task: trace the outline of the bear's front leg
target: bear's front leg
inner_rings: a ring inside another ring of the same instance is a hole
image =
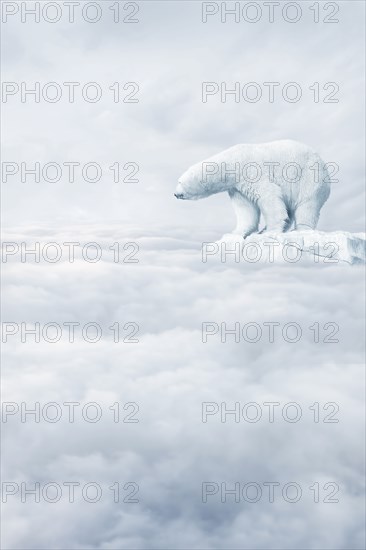
[[[240,235],[244,238],[254,232],[258,231],[258,228],[260,213],[258,206],[253,202],[249,201],[243,194],[236,190],[230,190],[229,195],[231,199],[233,207],[237,217],[237,224],[233,234]]]
[[[265,222],[265,228],[261,232],[283,232],[288,229],[290,222],[286,206],[283,199],[280,188],[276,185],[271,183],[265,186],[259,190],[259,197],[257,203]]]

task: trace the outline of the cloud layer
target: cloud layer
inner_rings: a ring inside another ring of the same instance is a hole
[[[362,468],[363,338],[363,309],[357,297],[363,294],[363,272],[362,268],[315,266],[202,263],[199,248],[173,227],[168,240],[157,228],[150,239],[134,228],[112,229],[108,226],[74,226],[71,232],[33,228],[27,240],[67,242],[78,232],[80,240],[99,242],[108,259],[108,243],[135,235],[140,248],[138,265],[118,264],[107,260],[92,264],[79,259],[72,264],[65,261],[55,264],[7,263],[5,282],[8,297],[4,304],[4,320],[30,323],[97,322],[106,334],[97,344],[86,343],[77,332],[74,344],[64,337],[57,343],[21,341],[19,334],[9,338],[5,346],[4,391],[7,401],[43,404],[56,401],[64,413],[56,424],[45,421],[20,423],[20,414],[12,416],[2,426],[6,451],[3,462],[6,480],[46,483],[52,481],[97,482],[103,489],[103,499],[94,505],[77,498],[77,504],[69,504],[65,495],[57,504],[22,502],[15,495],[3,507],[5,521],[4,542],[8,548],[328,548],[362,548]],[[220,501],[220,494],[201,501],[202,482],[227,483],[229,488],[235,483],[297,482],[304,493],[298,503],[287,503],[282,497],[269,504],[266,492],[258,503]],[[266,334],[256,343],[212,336],[202,343],[202,322],[257,324],[263,328],[270,321],[281,324],[272,344]],[[255,401],[263,416],[256,424],[228,415],[223,423],[219,413],[202,422],[202,402],[225,404],[228,410]],[[135,321],[140,325],[139,344],[114,343],[108,327],[115,322]],[[138,504],[114,503],[110,486],[115,482],[135,481],[140,487]],[[113,423],[110,407],[114,403],[138,402],[140,423]],[[322,487],[330,481],[339,484],[338,503],[314,503],[310,486],[317,482]],[[80,406],[94,401],[104,410],[99,423],[82,421]],[[297,322],[303,334],[296,344],[282,338],[283,326]],[[294,424],[281,416],[285,405],[295,401],[301,408],[301,418]],[[336,403],[338,423],[324,423],[324,403]],[[337,343],[324,343],[326,322],[338,324]],[[79,402],[74,425],[67,421],[65,402]],[[269,423],[267,402],[279,403],[273,423]],[[319,344],[315,342],[311,327],[317,322],[321,328]],[[314,422],[313,404],[320,405],[320,422]]]

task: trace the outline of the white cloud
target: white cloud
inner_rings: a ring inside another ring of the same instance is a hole
[[[5,282],[8,297],[4,304],[4,320],[35,322],[95,321],[105,329],[115,321],[137,321],[140,325],[140,344],[114,344],[110,336],[93,345],[76,338],[76,343],[22,343],[14,336],[5,347],[4,390],[7,402],[99,402],[103,410],[102,420],[95,425],[79,420],[70,425],[65,418],[58,423],[20,423],[16,416],[2,426],[7,450],[3,462],[6,480],[47,481],[97,481],[105,490],[99,504],[84,503],[24,504],[12,497],[4,509],[4,540],[8,548],[217,548],[362,548],[362,455],[360,435],[362,428],[362,306],[354,297],[362,295],[363,275],[362,268],[314,266],[239,264],[203,264],[197,245],[188,243],[181,230],[169,229],[170,241],[155,228],[155,237],[137,239],[141,252],[139,265],[118,265],[107,259],[96,264],[63,262],[53,265],[10,262],[6,267]],[[296,505],[280,500],[270,505],[264,498],[257,504],[227,502],[223,504],[213,496],[206,505],[201,502],[201,482],[298,482],[303,490],[303,497]],[[235,323],[277,321],[282,325],[296,321],[303,329],[303,338],[293,345],[277,338],[272,345],[264,337],[256,344],[211,338],[204,345],[201,340],[202,321]],[[79,231],[79,239],[102,243],[106,254],[109,241],[143,234],[143,230],[126,227],[117,232],[108,226],[74,226],[70,231],[54,228],[47,240],[64,243]],[[253,401],[261,405],[263,417],[258,423],[221,421],[219,415],[201,423],[201,402],[227,402],[227,408]],[[114,504],[109,486],[116,481],[136,481],[140,487],[140,504]],[[113,424],[108,407],[116,401],[139,403],[139,424]],[[321,486],[331,481],[340,485],[339,504],[312,503],[310,485],[318,481]],[[339,324],[338,344],[313,343],[309,327],[315,322]],[[339,423],[314,423],[309,408],[314,403],[337,402]],[[283,421],[280,410],[288,402],[298,402],[303,413],[296,424]],[[281,402],[273,424],[266,421],[264,402]],[[34,227],[24,239],[47,238],[47,230]],[[9,236],[22,238],[19,227]]]

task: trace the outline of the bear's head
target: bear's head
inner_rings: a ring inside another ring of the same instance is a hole
[[[177,187],[174,194],[176,198],[184,200],[195,200],[207,197],[213,194],[223,191],[227,189],[227,183],[222,181],[222,180],[218,163],[210,161],[199,162],[190,168],[179,178]]]
[[[185,171],[179,179],[176,191],[174,194],[176,198],[184,200],[195,200],[209,196],[208,182],[203,182],[202,163],[199,163],[189,168],[186,172]]]

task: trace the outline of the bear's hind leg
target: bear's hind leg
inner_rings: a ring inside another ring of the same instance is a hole
[[[295,230],[313,230],[316,228],[320,213],[320,209],[316,201],[308,200],[297,207],[294,215],[295,223]]]
[[[294,212],[287,207],[287,212],[288,216],[285,222],[284,230],[282,231],[286,232],[290,231],[290,230],[294,223]]]

